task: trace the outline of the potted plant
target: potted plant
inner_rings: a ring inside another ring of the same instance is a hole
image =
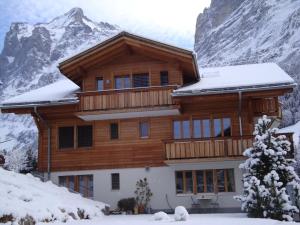
[[[149,189],[149,184],[146,177],[137,181],[136,186],[135,195],[136,195],[135,199],[137,204],[139,214],[140,213],[145,213],[145,209],[146,209],[153,195],[150,188]]]

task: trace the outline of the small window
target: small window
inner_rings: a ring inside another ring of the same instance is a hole
[[[210,119],[209,121],[209,119],[205,119],[204,121],[203,119],[203,137],[207,138],[211,136]]]
[[[198,119],[194,120],[193,121],[193,138],[201,138],[202,136],[201,121],[202,120],[196,120]]]
[[[83,126],[78,126],[77,129],[77,146],[80,147],[90,147],[92,146],[93,138],[93,127],[90,125],[87,125]]]
[[[60,149],[69,148],[74,148],[74,127],[59,127],[59,147]]]
[[[145,121],[141,122],[140,123],[139,125],[140,135],[141,138],[145,138],[149,137],[149,122]]]
[[[142,74],[134,74],[133,77],[133,87],[148,87],[149,85],[149,75],[146,73]]]
[[[111,139],[118,139],[119,137],[119,132],[118,123],[111,123],[110,126],[110,133]]]
[[[191,137],[190,130],[190,122],[189,120],[185,120],[183,121],[173,121],[173,135],[174,139],[186,139]]]
[[[188,193],[193,193],[193,178],[192,171],[186,171],[185,174],[185,185],[186,189],[185,192]]]
[[[71,191],[75,191],[75,177],[73,176],[60,176],[59,179],[59,185],[67,188]]]
[[[173,121],[173,131],[174,139],[180,139],[181,137],[181,125],[180,127],[181,122],[179,121]]]
[[[120,177],[119,173],[112,173],[111,176],[111,189],[114,190],[120,190]]]
[[[93,197],[93,175],[79,175],[78,178],[78,192],[84,197],[90,198]]]
[[[213,120],[214,124],[214,137],[220,137],[222,136],[222,132],[221,119],[215,119]]]
[[[104,88],[103,78],[97,78],[97,89],[98,91],[102,91]]]
[[[160,80],[161,86],[165,86],[169,84],[168,73],[168,71],[161,71],[160,74]]]
[[[124,75],[126,76],[116,76],[115,79],[115,89],[121,89],[130,88],[131,86],[130,80],[130,76],[128,75]]]
[[[231,136],[231,119],[229,118],[223,118],[223,128],[224,136]]]

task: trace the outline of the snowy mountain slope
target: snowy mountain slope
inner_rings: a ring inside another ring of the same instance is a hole
[[[30,216],[37,222],[44,222],[57,221],[64,222],[69,220],[78,219],[82,216],[85,218],[101,218],[103,214],[101,210],[105,207],[105,204],[100,202],[95,201],[84,198],[79,194],[70,193],[66,188],[55,185],[51,182],[44,183],[30,174],[24,175],[9,171],[0,168],[0,191],[2,194],[0,204],[0,222],[4,215],[11,215],[17,222],[22,218]],[[79,215],[81,211],[83,215]]]
[[[33,89],[39,88],[55,81],[62,77],[57,68],[58,62],[67,57],[94,45],[99,42],[119,32],[118,26],[103,22],[95,22],[87,18],[83,13],[82,9],[78,8],[74,8],[63,15],[57,17],[47,23],[41,23],[33,25],[26,23],[13,23],[6,35],[3,49],[0,55],[0,79],[2,83],[0,90],[0,101]],[[31,117],[25,116],[5,115],[0,115],[0,151],[6,150],[25,151],[32,149],[37,150],[37,132]],[[1,141],[11,140],[9,141],[1,144]]]
[[[210,8],[204,10],[204,12],[198,16],[195,35],[195,44],[194,48],[197,53],[200,66],[204,67],[263,62],[276,62],[300,84],[300,0],[223,0],[225,1],[212,0]],[[300,91],[299,86],[294,92],[283,99],[284,107],[284,125],[289,125],[294,123],[300,119]]]

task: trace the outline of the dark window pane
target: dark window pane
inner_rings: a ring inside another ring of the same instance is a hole
[[[120,188],[120,177],[119,173],[112,173],[111,176],[111,182],[112,182],[111,184],[112,190],[119,190]]]
[[[60,127],[59,130],[59,147],[60,149],[67,148],[74,148],[74,127]]]
[[[93,175],[79,175],[78,178],[79,182],[78,186],[79,190],[78,190],[82,195],[82,196],[90,198],[93,197]]]
[[[180,139],[181,137],[181,122],[179,121],[173,121],[173,131],[174,139]]]
[[[202,121],[203,123],[203,128],[204,132],[203,136],[206,138],[211,136],[210,125],[210,121],[207,119],[206,119]]]
[[[160,74],[160,80],[161,86],[164,86],[169,84],[168,73],[168,71],[161,71]]]
[[[189,138],[191,137],[190,132],[190,121],[188,120],[184,121],[182,121],[183,129],[183,138]]]
[[[118,127],[118,123],[111,123],[110,126],[111,139],[117,139],[119,138]]]
[[[75,181],[73,180],[75,180],[74,176],[68,176],[69,183],[68,187],[70,191],[74,191],[75,189]]]
[[[179,194],[183,193],[183,172],[179,171],[177,172],[176,173],[176,193]]]
[[[89,175],[88,178],[88,197],[93,197],[93,175]]]
[[[101,78],[97,78],[97,89],[98,91],[102,91],[103,89],[103,79]]]
[[[86,180],[84,175],[80,175],[79,178],[79,185],[78,183],[79,187],[79,194],[80,192],[82,196],[87,197],[86,194],[87,193]]]
[[[196,171],[197,188],[197,193],[203,193],[204,191],[204,180],[203,171]]]
[[[227,171],[226,169],[227,175],[227,188],[228,192],[235,192],[235,186],[234,173],[234,169],[228,169]]]
[[[59,186],[67,187],[67,177],[65,176],[60,176],[59,179]]]
[[[225,174],[224,170],[217,170],[217,180],[218,188],[218,192],[225,192]]]
[[[192,171],[186,171],[185,174],[186,188],[185,192],[186,190],[186,193],[193,193],[193,180]]]
[[[200,138],[202,136],[201,133],[201,120],[193,120],[193,137],[196,138]]]
[[[149,137],[149,123],[147,122],[140,122],[140,137]]]
[[[224,136],[231,136],[231,119],[229,118],[224,118],[223,121],[224,132]]]
[[[207,192],[214,192],[213,176],[213,171],[211,170],[207,170],[206,173],[206,186]]]
[[[222,134],[221,119],[216,119],[212,120],[214,121],[214,136],[217,137],[221,137],[222,135]]]
[[[123,84],[124,82],[124,88],[131,88],[131,85],[130,78],[131,77],[127,76],[125,78],[124,76],[123,82],[124,80]]]
[[[149,75],[147,74],[134,74],[133,77],[133,87],[148,87],[149,85]]]
[[[93,129],[91,125],[86,125],[88,126],[78,126],[77,129],[77,135],[78,147],[90,147],[92,146],[93,138]]]
[[[115,80],[115,89],[121,89],[123,85],[121,84],[123,83],[122,80],[124,80],[120,77],[116,77]]]

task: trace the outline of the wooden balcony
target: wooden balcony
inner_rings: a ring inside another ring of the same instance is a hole
[[[281,117],[281,110],[280,105],[278,101],[278,97],[270,97],[268,98],[253,99],[252,101],[252,104],[254,116],[259,116],[266,115],[270,116]]]
[[[244,136],[242,137],[239,136],[235,137],[220,137],[214,138],[192,139],[178,139],[166,140],[164,141],[165,147],[165,155],[167,162],[177,162],[183,160],[197,159],[214,158],[239,158],[243,157],[244,150],[252,146],[254,138],[253,136]],[[291,150],[288,155],[288,158],[294,158],[294,147],[292,137],[292,133],[284,133],[291,142]]]
[[[179,106],[173,103],[171,93],[177,86],[158,86],[156,87],[135,88],[125,89],[121,89],[98,91],[78,93],[80,103],[78,116],[86,120],[93,120],[93,118],[104,119],[131,118],[141,116],[151,116],[152,114],[157,116],[170,115],[179,115]]]

